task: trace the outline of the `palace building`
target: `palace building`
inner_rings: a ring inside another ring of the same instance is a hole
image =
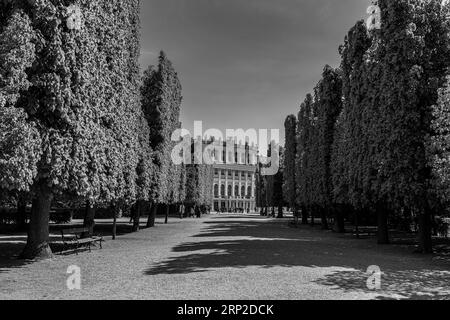
[[[247,143],[243,144],[230,139],[227,143],[220,140],[216,141],[212,140],[207,143],[213,163],[214,171],[213,194],[213,199],[212,208],[214,212],[254,212],[256,209],[256,173],[258,157],[258,148],[253,144],[251,145]]]

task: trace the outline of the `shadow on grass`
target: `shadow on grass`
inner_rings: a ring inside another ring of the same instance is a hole
[[[21,267],[29,263],[26,261],[18,260],[18,256],[23,249],[25,245],[24,243],[17,243],[15,238],[7,239],[9,238],[2,238],[0,241],[0,274],[7,271],[9,269]]]
[[[309,268],[322,268],[327,275],[314,281],[318,284],[329,289],[337,289],[351,292],[372,293],[367,287],[366,282],[368,278],[366,271],[370,265],[379,265],[384,273],[382,290],[378,292],[378,299],[396,298],[411,299],[450,299],[450,263],[444,266],[431,262],[429,256],[425,257],[410,253],[409,248],[397,246],[385,246],[379,247],[371,240],[357,240],[353,238],[319,231],[306,225],[297,229],[288,228],[285,222],[274,220],[258,220],[254,219],[238,220],[233,217],[227,219],[216,219],[204,222],[206,228],[193,237],[199,241],[180,244],[172,249],[173,256],[148,268],[143,274],[151,276],[165,274],[186,274],[199,273],[226,268],[241,269],[251,267],[266,269],[281,267],[288,268],[300,267]]]

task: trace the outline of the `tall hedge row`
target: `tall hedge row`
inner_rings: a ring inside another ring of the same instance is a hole
[[[135,222],[134,229],[139,230],[139,219],[142,213],[156,213],[157,204],[171,205],[184,203],[186,194],[187,173],[185,166],[174,166],[170,158],[171,150],[175,142],[171,141],[172,132],[180,127],[181,85],[173,66],[164,53],[160,55],[158,65],[147,70],[141,80],[139,63],[140,47],[139,0],[69,0],[65,1],[47,0],[0,0],[0,195],[22,199],[19,204],[23,209],[27,199],[32,200],[32,211],[27,244],[22,256],[26,258],[45,258],[52,255],[49,245],[49,213],[53,204],[69,199],[78,205],[86,205],[85,225],[93,232],[96,207],[109,208],[115,219],[122,211],[131,208]],[[212,176],[203,172],[205,188],[211,187]],[[154,223],[154,214],[149,214],[149,227]],[[204,193],[203,203],[207,201],[208,193]]]
[[[389,243],[389,227],[393,221],[414,216],[420,225],[419,249],[424,252],[431,252],[431,218],[442,210],[448,188],[447,107],[446,98],[448,89],[446,83],[450,61],[449,23],[448,19],[449,5],[436,1],[379,0],[378,4],[381,10],[381,28],[368,31],[363,21],[357,23],[349,32],[340,50],[342,61],[338,71],[327,67],[313,95],[308,95],[298,115],[296,167],[297,204],[301,207],[305,217],[321,215],[324,228],[328,228],[326,217],[334,213],[337,231],[343,231],[343,215],[352,216],[354,222],[369,221],[374,216],[378,222],[378,243]],[[286,142],[293,139],[291,130],[287,130]]]

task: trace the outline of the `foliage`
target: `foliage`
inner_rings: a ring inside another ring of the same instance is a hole
[[[21,92],[28,90],[31,84],[28,79],[26,71],[32,66],[35,58],[35,46],[33,42],[36,36],[28,16],[19,10],[10,17],[0,36],[0,189],[9,190],[28,191],[37,175],[37,167],[41,154],[40,135],[35,123],[29,120],[27,115],[22,108],[16,108],[16,104]]]
[[[286,118],[285,124],[285,132],[286,136],[285,143],[284,166],[284,171],[283,173],[284,177],[283,190],[284,198],[291,208],[294,208],[296,205],[296,195],[297,191],[296,184],[296,179],[295,164],[297,152],[297,119],[295,115],[291,115]]]
[[[0,157],[5,174],[18,174],[16,179],[2,178],[2,188],[26,190],[30,187],[39,206],[33,212],[28,242],[25,257],[32,257],[41,253],[48,254],[48,229],[46,224],[53,195],[64,193],[95,202],[133,202],[136,197],[136,169],[139,159],[137,149],[138,144],[139,102],[138,90],[139,76],[139,0],[90,1],[86,0],[64,2],[53,0],[31,1],[2,1],[2,28],[0,38],[1,79],[0,86],[0,106],[3,117],[0,129],[2,138],[1,145],[7,147]],[[74,5],[80,14],[75,17],[70,14]],[[11,133],[22,131],[18,136],[12,138]],[[5,119],[11,120],[6,128]],[[72,19],[75,24],[67,23]]]
[[[342,59],[340,71],[326,67],[322,79],[314,90],[314,96],[309,94],[302,105],[298,117],[295,175],[297,192],[297,204],[303,208],[321,207],[327,209],[334,203],[361,211],[378,213],[380,234],[387,233],[387,213],[393,219],[407,212],[413,212],[419,218],[421,247],[424,251],[430,251],[430,208],[435,210],[448,201],[448,113],[447,98],[448,84],[444,85],[450,63],[450,24],[448,20],[450,4],[437,1],[380,0],[381,28],[368,31],[363,21],[359,22],[350,30],[340,51]],[[292,145],[292,134],[287,123],[287,147]],[[380,236],[379,241],[388,241],[388,237]]]
[[[342,81],[340,71],[332,69],[330,66],[325,66],[322,77],[316,88],[316,95],[314,121],[315,128],[314,151],[316,153],[315,160],[310,163],[314,173],[311,174],[310,183],[315,185],[313,197],[313,203],[323,208],[331,207],[333,200],[332,194],[333,190],[331,175],[331,163],[332,149],[334,142],[335,125],[338,117],[342,109]]]
[[[433,119],[432,126],[434,131],[431,137],[430,158],[433,171],[433,184],[434,190],[444,207],[450,208],[450,77],[448,77],[445,86],[439,92],[438,104],[433,107]]]
[[[312,126],[312,118],[313,98],[311,94],[307,94],[304,103],[301,105],[298,117],[297,148],[296,170],[297,190],[297,202],[300,207],[310,206],[311,185],[308,181],[310,164],[312,154],[310,140],[311,142]]]
[[[336,128],[334,134],[334,140],[331,161],[334,202],[342,204],[350,204],[357,208],[361,208],[367,205],[362,183],[362,176],[366,169],[366,163],[368,152],[366,141],[367,129],[362,121],[364,106],[361,102],[365,99],[369,86],[374,86],[377,82],[367,83],[364,77],[364,66],[367,52],[372,42],[368,35],[367,30],[363,21],[359,21],[349,32],[340,50],[342,58],[341,68],[342,72],[342,86],[343,104],[342,111],[336,121]]]
[[[280,208],[284,207],[286,204],[286,202],[283,195],[284,175],[284,170],[285,152],[284,148],[280,147],[279,155],[280,163],[280,167],[276,174],[273,177],[273,193],[272,202],[274,207]]]
[[[171,141],[172,133],[180,127],[179,117],[182,98],[181,93],[181,85],[176,72],[171,63],[167,58],[164,52],[160,52],[158,67],[151,66],[145,71],[141,91],[141,99],[142,107],[150,129],[150,145],[154,151],[154,162],[156,167],[153,187],[151,193],[151,199],[158,203],[173,203],[178,202],[180,195],[180,185],[181,171],[173,163],[171,157],[171,153],[175,143]]]

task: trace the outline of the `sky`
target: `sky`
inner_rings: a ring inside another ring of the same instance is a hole
[[[183,88],[183,101],[181,119],[183,127],[191,131],[195,121],[202,121],[204,130],[215,127],[225,133],[225,129],[280,129],[282,142],[284,138],[284,121],[288,114],[298,114],[300,104],[307,93],[312,91],[320,78],[323,67],[327,64],[337,68],[340,60],[338,49],[349,29],[359,20],[367,17],[366,10],[370,4],[370,0],[141,0],[141,65],[143,70],[152,64],[156,64],[159,51],[164,50],[178,72]]]

